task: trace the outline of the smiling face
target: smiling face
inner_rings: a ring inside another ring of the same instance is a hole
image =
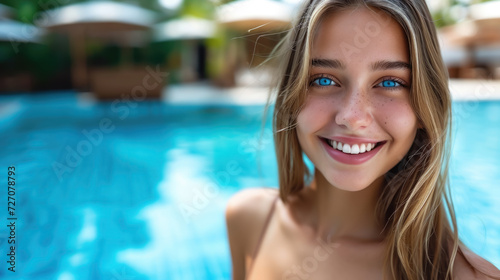
[[[418,124],[409,100],[411,81],[411,71],[408,48],[404,33],[399,24],[382,12],[360,7],[330,14],[322,22],[314,38],[311,54],[312,64],[309,77],[309,85],[306,102],[298,116],[296,131],[301,148],[329,183],[340,189],[352,191],[362,190],[380,178],[400,161],[408,151],[414,141]]]

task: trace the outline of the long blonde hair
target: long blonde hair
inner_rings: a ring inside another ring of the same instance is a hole
[[[295,128],[298,115],[306,99],[309,70],[311,62],[310,53],[314,36],[324,18],[331,12],[363,5],[369,8],[384,11],[400,24],[406,35],[412,69],[412,84],[410,94],[410,102],[421,127],[418,131],[413,145],[403,160],[385,175],[387,184],[379,200],[377,210],[382,221],[386,222],[388,244],[386,266],[393,279],[453,279],[453,266],[457,253],[460,253],[455,214],[447,191],[448,183],[447,177],[451,118],[451,103],[448,85],[448,75],[442,59],[434,25],[425,1],[421,0],[311,0],[303,5],[296,20],[288,34],[272,54],[272,58],[279,62],[279,73],[275,91],[275,99],[273,119],[274,140],[278,164],[280,197],[285,202],[289,196],[297,193],[304,188],[306,179],[311,175],[303,160],[303,153],[299,144]]]

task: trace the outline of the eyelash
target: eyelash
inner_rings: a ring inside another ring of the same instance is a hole
[[[409,88],[408,87],[404,81],[398,78],[394,77],[384,77],[382,81],[377,84],[377,87],[382,87],[387,90],[397,90],[401,87],[405,88]],[[322,74],[318,75],[316,75],[312,77],[309,83],[309,86],[323,88],[327,87],[332,85],[321,85],[314,83],[320,79],[325,78],[326,78],[330,80],[334,83],[333,86],[338,86],[340,85],[336,82],[334,80],[330,75]],[[378,86],[381,84],[387,81],[391,81],[396,83],[399,85],[392,87],[388,87]]]

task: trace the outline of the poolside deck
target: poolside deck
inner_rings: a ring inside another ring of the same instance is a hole
[[[467,100],[471,101],[490,100],[500,100],[500,80],[465,80],[451,79],[450,82],[450,89],[452,96],[453,100]]]

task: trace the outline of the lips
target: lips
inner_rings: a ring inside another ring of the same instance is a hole
[[[336,139],[329,139],[320,137],[321,142],[329,155],[335,160],[342,163],[347,164],[361,164],[367,161],[377,154],[378,152],[387,141],[383,141],[377,142],[371,140],[353,139],[348,138]]]

